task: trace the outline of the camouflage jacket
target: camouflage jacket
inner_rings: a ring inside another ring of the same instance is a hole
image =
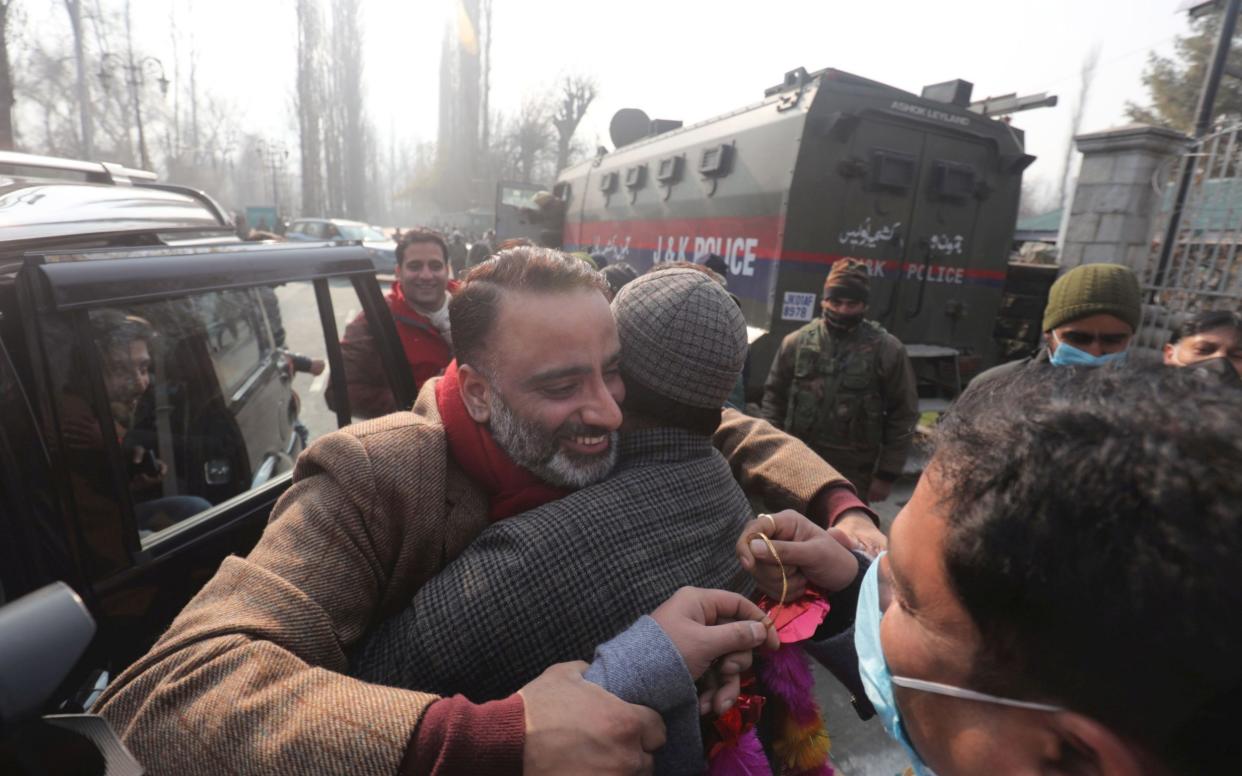
[[[846,334],[831,332],[822,320],[808,324],[784,338],[765,385],[762,415],[770,422],[806,442],[828,461],[869,468],[873,465],[882,479],[895,479],[902,470],[919,416],[915,376],[903,345],[878,324],[867,320]]]

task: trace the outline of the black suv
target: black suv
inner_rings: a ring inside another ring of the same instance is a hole
[[[361,310],[378,336],[394,396],[410,404],[414,390],[367,251],[362,245],[240,243],[223,211],[202,192],[156,182],[152,174],[115,166],[0,152],[0,605],[55,580],[65,580],[82,596],[100,627],[74,686],[91,670],[114,673],[142,654],[228,554],[247,552],[260,535],[274,503],[289,484],[293,460],[309,440],[350,422],[348,405],[329,412],[322,393],[330,379],[336,396],[347,397],[337,332]]]

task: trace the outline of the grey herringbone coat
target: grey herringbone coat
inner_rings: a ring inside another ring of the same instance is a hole
[[[753,583],[735,559],[734,544],[753,512],[724,459],[706,437],[669,427],[623,433],[617,467],[610,479],[489,527],[448,567],[420,589],[406,609],[374,630],[351,661],[351,671],[362,679],[392,686],[462,694],[477,702],[506,697],[556,662],[590,659],[594,648],[664,602],[679,586],[693,586],[749,592]]]

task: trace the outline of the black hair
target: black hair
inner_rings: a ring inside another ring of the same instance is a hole
[[[92,334],[96,345],[105,356],[113,350],[127,348],[132,341],[141,340],[149,343],[156,338],[156,331],[148,320],[139,316],[130,314],[118,309],[104,308],[92,311],[89,318]]]
[[[971,686],[992,693],[1059,704],[1085,714],[1148,750],[1178,773],[1230,772],[1242,759],[1242,743],[1235,731],[1242,669],[1242,489],[1242,393],[1200,380],[1187,370],[1132,366],[1089,370],[1058,368],[1021,370],[964,395],[937,427],[933,472],[943,477],[949,523],[943,556],[950,584],[982,635]]]
[[[506,290],[545,293],[566,292],[576,290],[594,290],[604,294],[605,284],[602,277],[587,264],[553,249],[520,245],[500,251],[488,260],[470,269],[461,286],[450,298],[449,313],[455,355],[458,363],[485,369],[484,358],[502,295]]]
[[[1242,316],[1235,312],[1227,310],[1212,310],[1199,313],[1187,319],[1174,329],[1167,344],[1175,345],[1183,339],[1220,328],[1231,328],[1242,336]]]
[[[438,245],[441,250],[443,260],[447,263],[448,259],[448,247],[442,235],[435,231],[427,228],[418,227],[410,229],[403,233],[395,250],[396,266],[400,268],[405,258],[405,252],[408,247],[417,243],[430,243]]]
[[[600,271],[614,297],[621,288],[638,277],[639,273],[633,266],[623,261],[612,262]]]

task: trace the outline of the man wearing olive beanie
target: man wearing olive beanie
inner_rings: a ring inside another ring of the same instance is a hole
[[[1141,317],[1141,295],[1137,277],[1129,268],[1116,264],[1101,263],[1078,266],[1058,278],[1051,288],[1042,323],[1045,341],[1043,346],[1034,356],[997,366],[977,376],[970,384],[970,391],[989,383],[997,377],[1017,370],[1042,365],[1091,367],[1124,360]]]

